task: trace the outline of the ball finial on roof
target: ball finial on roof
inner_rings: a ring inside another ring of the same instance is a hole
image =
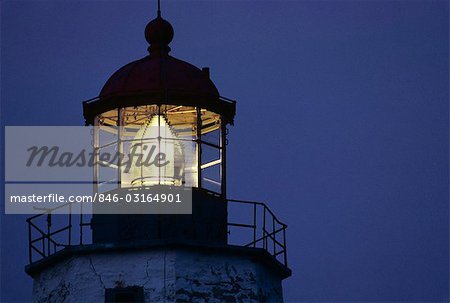
[[[170,50],[169,44],[172,40],[174,35],[174,31],[172,26],[169,22],[162,18],[160,13],[158,10],[158,16],[154,19],[148,23],[145,29],[145,37],[147,41],[150,45],[148,49],[151,54],[167,54]]]

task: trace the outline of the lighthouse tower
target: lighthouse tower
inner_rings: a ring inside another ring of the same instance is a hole
[[[283,302],[282,280],[290,276],[291,272],[287,265],[286,244],[286,225],[277,219],[264,203],[228,199],[226,189],[226,171],[227,125],[233,124],[236,102],[221,96],[210,77],[209,67],[200,69],[170,55],[170,46],[174,33],[171,23],[162,18],[159,9],[157,17],[146,25],[145,32],[149,55],[125,65],[114,73],[106,82],[97,98],[83,102],[84,117],[87,126],[93,126],[93,150],[98,159],[103,151],[114,149],[127,156],[107,165],[96,160],[94,168],[94,191],[98,193],[146,196],[157,188],[168,191],[189,188],[191,196],[190,211],[181,213],[109,214],[95,212],[87,221],[82,218],[79,225],[80,237],[74,237],[74,220],[69,222],[69,243],[55,237],[61,230],[52,231],[51,212],[29,218],[30,230],[38,226],[37,219],[44,219],[45,228],[41,228],[36,241],[30,231],[30,262],[25,271],[34,279],[33,302]],[[131,155],[136,149],[146,156],[150,143],[164,153],[167,165],[156,167],[137,166]],[[237,218],[230,218],[234,207],[249,210],[248,214],[239,210]],[[41,252],[35,243],[42,240],[44,248]],[[112,176],[115,182],[105,182],[105,176]],[[89,241],[82,241],[89,232]],[[72,243],[79,238],[80,242]]]

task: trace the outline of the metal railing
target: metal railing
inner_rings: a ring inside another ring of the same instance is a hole
[[[287,258],[286,233],[287,225],[280,221],[270,209],[264,203],[251,201],[228,199],[229,212],[228,221],[230,221],[230,213],[232,213],[232,205],[235,204],[247,205],[251,210],[253,218],[251,222],[245,223],[227,222],[228,226],[231,227],[245,228],[251,230],[251,240],[244,239],[242,246],[249,247],[258,247],[264,249],[286,266],[287,266]]]
[[[50,209],[43,209],[43,213],[27,218],[26,222],[28,223],[28,239],[29,263],[30,263],[49,256],[67,247],[77,245],[83,245],[84,237],[84,228],[91,225],[83,221],[85,216],[81,214],[72,214],[72,207],[77,202],[72,202]],[[63,207],[68,207],[69,209],[68,214],[54,214]],[[79,223],[74,223],[76,218],[77,216]],[[78,241],[73,237],[78,235]]]
[[[227,244],[247,247],[262,248],[287,267],[286,229],[287,225],[277,219],[275,215],[264,203],[251,201],[228,199],[228,218],[227,222],[229,235]],[[88,221],[87,215],[79,214],[72,214],[72,207],[77,202],[72,202],[50,209],[44,209],[42,214],[35,215],[27,219],[28,227],[28,238],[29,262],[31,263],[47,257],[67,247],[88,244],[92,244],[91,241],[86,241],[85,237],[84,228],[91,225]],[[251,216],[245,215],[241,208],[237,213],[244,217],[243,219],[233,215],[235,206],[244,207],[251,212]],[[62,207],[69,207],[69,213],[64,215],[54,213]],[[250,231],[250,235],[240,231],[237,234],[232,230],[236,228],[243,229]],[[250,222],[247,220],[251,218]]]

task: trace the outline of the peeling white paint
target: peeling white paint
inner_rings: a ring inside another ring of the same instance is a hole
[[[175,250],[150,249],[138,251],[94,253],[76,256],[47,268],[35,276],[33,290],[33,302],[104,302],[105,288],[109,288],[133,286],[143,286],[145,302],[282,302],[282,294],[281,279],[265,266],[255,261],[249,255],[228,255],[224,253],[210,253],[181,249]]]

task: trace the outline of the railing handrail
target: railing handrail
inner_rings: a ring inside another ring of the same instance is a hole
[[[287,224],[284,223],[279,220],[276,216],[264,202],[251,201],[247,200],[228,199],[227,199],[228,202],[236,202],[250,204],[255,204],[264,206],[264,207],[274,218],[279,224],[285,226],[287,229]]]
[[[54,210],[60,209],[60,208],[69,206],[78,202],[66,202],[61,205],[53,208],[45,209],[47,210],[41,209],[43,212],[39,214],[37,214],[33,216],[26,219],[26,222],[30,222],[32,220],[36,218],[47,214],[51,214]]]

